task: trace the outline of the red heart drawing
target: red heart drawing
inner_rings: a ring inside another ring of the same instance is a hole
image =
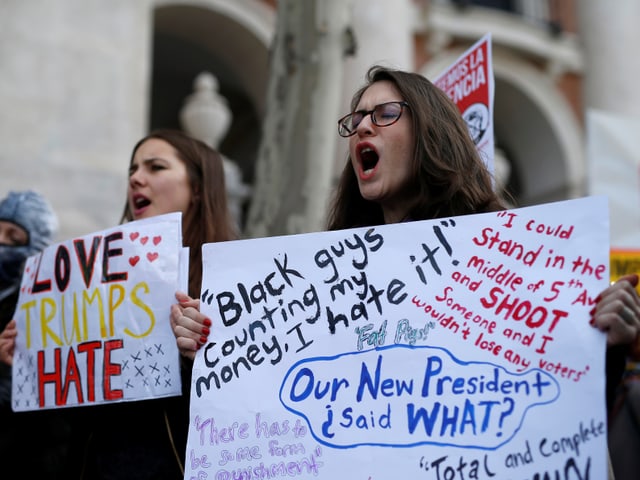
[[[160,236],[154,236],[153,239],[153,243],[154,245],[158,245],[161,241],[162,237]]]
[[[146,243],[148,240],[148,236],[147,236],[140,238],[140,241],[142,245],[146,244]]]
[[[129,262],[131,266],[135,266],[138,262],[140,259],[140,257],[136,255],[136,256],[131,257],[129,258]]]
[[[146,255],[149,261],[152,262],[158,258],[158,253],[156,252],[150,252],[146,254]]]
[[[135,241],[135,240],[139,235],[139,233],[137,232],[133,232],[129,234],[131,241]]]

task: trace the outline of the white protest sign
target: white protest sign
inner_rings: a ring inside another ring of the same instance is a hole
[[[208,244],[203,247],[204,274],[200,309],[213,320],[210,342],[198,351],[194,365],[185,478],[244,479],[292,477],[297,478],[385,480],[412,478],[439,480],[530,478],[606,478],[606,414],[604,394],[604,335],[588,324],[596,296],[608,285],[608,209],[605,197],[592,197],[509,211],[330,232]]]
[[[39,255],[29,258],[26,264],[15,316],[18,328],[12,378],[12,407],[17,411],[88,405],[177,395],[181,394],[179,355],[169,320],[171,304],[175,302],[175,292],[183,287],[184,260],[182,252],[181,213],[174,213],[129,223],[50,246]]]
[[[457,106],[467,124],[470,134],[489,170],[493,175],[494,167],[494,93],[495,85],[492,62],[491,34],[486,34],[458,58],[451,66],[435,79],[433,83],[447,94]]]

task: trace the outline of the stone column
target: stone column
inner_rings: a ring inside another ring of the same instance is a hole
[[[636,0],[619,0],[615,2],[604,2],[597,0],[582,0],[578,6],[580,36],[584,49],[585,66],[584,83],[584,110],[586,114],[588,181],[588,193],[594,195],[608,195],[610,210],[611,245],[615,248],[640,248],[640,237],[637,226],[638,217],[637,200],[640,187],[638,176],[640,165],[636,146],[640,123],[638,108],[640,104],[640,90],[638,86],[640,71],[637,48],[640,43],[640,30],[636,24],[640,15],[640,2]],[[622,454],[611,450],[611,459],[615,466]]]
[[[355,55],[348,59],[345,66],[345,78],[361,84],[365,72],[373,63],[380,63],[402,69],[413,70],[413,33],[412,16],[414,12],[411,0],[355,0],[352,7],[351,17],[356,46]]]
[[[618,0],[614,2],[604,2],[600,0],[582,0],[577,7],[579,17],[580,37],[584,48],[585,60],[584,93],[585,110],[594,109],[637,116],[640,103],[640,89],[637,84],[640,77],[640,63],[637,56],[637,48],[640,44],[640,29],[637,22],[640,17],[640,2],[636,0]]]

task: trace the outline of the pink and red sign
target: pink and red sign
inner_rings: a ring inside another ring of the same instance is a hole
[[[494,81],[492,65],[491,35],[487,34],[464,53],[444,72],[434,80],[434,84],[444,91],[457,105],[469,129],[470,134],[489,170],[493,173],[494,144],[493,103],[494,95]]]

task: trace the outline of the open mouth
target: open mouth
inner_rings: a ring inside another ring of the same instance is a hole
[[[371,147],[365,146],[359,152],[359,157],[362,169],[364,175],[368,175],[372,174],[375,169],[377,165],[379,160],[379,156],[377,152]]]
[[[138,210],[143,208],[146,207],[151,204],[151,201],[147,198],[142,195],[135,195],[133,198],[133,204],[135,209]]]

